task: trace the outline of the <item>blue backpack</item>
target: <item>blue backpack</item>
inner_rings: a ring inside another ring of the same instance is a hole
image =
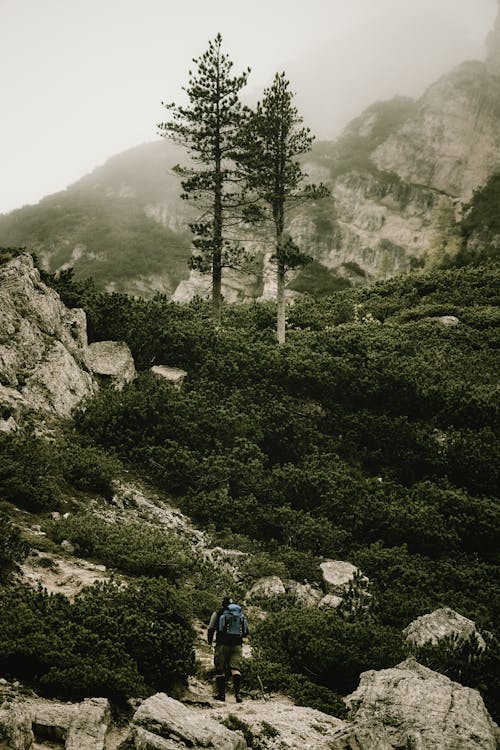
[[[224,634],[242,637],[248,634],[248,622],[239,605],[235,604],[229,604],[219,617],[218,626],[218,632]]]

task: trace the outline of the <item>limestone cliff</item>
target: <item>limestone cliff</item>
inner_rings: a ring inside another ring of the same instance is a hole
[[[0,431],[8,431],[16,428],[27,414],[36,414],[40,418],[51,416],[68,418],[74,407],[97,390],[99,369],[92,361],[93,348],[88,346],[85,312],[80,309],[67,309],[58,294],[43,283],[30,255],[20,254],[0,264]],[[126,382],[134,377],[135,370],[129,348],[124,344],[117,344],[120,356],[127,360]],[[115,378],[117,386],[121,384],[120,378]]]

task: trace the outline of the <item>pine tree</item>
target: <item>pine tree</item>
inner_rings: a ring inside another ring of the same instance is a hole
[[[212,308],[214,321],[219,325],[221,318],[221,294],[222,270],[231,255],[231,244],[225,235],[225,226],[233,221],[241,203],[236,185],[236,176],[233,159],[236,139],[243,115],[243,109],[239,100],[239,93],[246,83],[250,68],[237,77],[232,74],[233,62],[222,51],[222,36],[218,34],[201,57],[193,60],[197,67],[194,72],[190,70],[188,85],[184,88],[189,100],[188,106],[162,103],[171,114],[171,119],[158,125],[161,135],[187,148],[191,161],[191,166],[177,166],[173,168],[182,178],[182,199],[195,201],[200,209],[199,219],[189,226],[194,235],[193,244],[199,253],[191,258],[191,267],[204,271],[212,271]]]
[[[313,259],[300,251],[286,231],[287,214],[291,207],[306,199],[317,199],[328,195],[328,189],[323,185],[316,186],[304,183],[305,176],[297,158],[310,150],[314,138],[309,129],[301,126],[303,121],[292,104],[293,94],[285,74],[276,74],[272,85],[264,91],[263,99],[243,124],[238,157],[240,168],[248,190],[259,198],[262,208],[262,218],[269,217],[274,225],[275,239],[275,253],[272,259],[276,265],[277,291],[277,337],[279,345],[285,342],[286,307],[285,296],[286,274],[288,270],[304,266]],[[253,207],[254,217],[257,207]]]

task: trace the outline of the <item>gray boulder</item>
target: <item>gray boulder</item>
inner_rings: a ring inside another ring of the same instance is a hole
[[[278,576],[265,576],[256,581],[256,582],[247,593],[245,597],[246,601],[259,597],[273,598],[285,594],[286,590],[284,583]]]
[[[320,568],[322,572],[322,578],[328,592],[341,596],[343,595],[351,583],[361,574],[358,568],[349,562],[341,561],[327,560],[320,564]],[[363,580],[368,581],[366,577],[363,576]]]
[[[362,674],[358,689],[345,699],[355,723],[383,725],[393,748],[415,748],[419,750],[497,750],[497,728],[488,713],[478,691],[465,687],[421,665],[411,658],[393,668],[379,671],[369,671]]]
[[[0,406],[3,430],[13,430],[26,412],[41,411],[64,417],[69,416],[73,408],[85,397],[93,393],[98,387],[84,365],[84,353],[87,345],[85,313],[81,310],[70,310],[66,308],[55,291],[44,285],[30,255],[25,254],[14,258],[0,267]]]
[[[4,703],[0,708],[0,748],[6,748],[6,750],[31,750],[34,740],[34,735],[32,729],[32,719],[28,710],[21,705],[14,703]]]
[[[157,376],[168,382],[175,387],[180,388],[182,385],[187,375],[187,372],[181,369],[162,365],[158,365],[151,368],[151,372]]]
[[[406,641],[411,648],[420,647],[426,644],[432,644],[436,645],[445,638],[449,637],[456,638],[457,645],[475,635],[479,646],[483,651],[486,647],[486,643],[478,631],[474,622],[456,612],[450,608],[444,607],[417,618],[404,629],[403,633],[406,637]]]
[[[144,701],[133,716],[132,729],[127,741],[134,750],[179,750],[186,747],[193,748],[208,748],[212,750],[247,750],[247,745],[241,734],[230,730],[203,712],[196,712],[163,693],[158,693]]]
[[[110,381],[113,386],[116,390],[122,390],[125,385],[133,381],[136,376],[135,364],[129,347],[125,342],[109,341],[101,341],[90,344],[87,349],[85,357],[87,365],[94,374]]]

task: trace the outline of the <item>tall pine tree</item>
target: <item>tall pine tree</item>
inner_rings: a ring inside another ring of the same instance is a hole
[[[286,220],[290,208],[305,200],[326,197],[330,191],[324,186],[307,184],[298,157],[310,150],[314,138],[309,129],[301,126],[303,121],[292,103],[293,95],[285,73],[276,74],[272,85],[264,91],[263,99],[243,124],[238,157],[241,171],[249,191],[258,197],[263,208],[263,214],[273,221],[275,236],[275,253],[272,259],[276,265],[277,293],[277,337],[279,345],[285,342],[286,311],[285,288],[287,271],[308,264],[312,259],[300,251],[286,231]]]
[[[239,99],[239,93],[246,83],[250,69],[237,76],[232,74],[233,63],[222,50],[222,36],[218,34],[201,57],[193,60],[197,67],[195,71],[189,71],[189,83],[184,89],[189,101],[188,106],[162,103],[170,113],[171,119],[158,125],[161,135],[187,148],[191,159],[191,166],[175,166],[175,170],[182,178],[183,199],[196,201],[200,208],[199,219],[189,226],[194,235],[193,244],[199,252],[190,259],[192,267],[205,271],[212,269],[212,307],[214,323],[221,323],[221,287],[223,266],[229,263],[232,245],[225,235],[225,227],[233,222],[241,202],[238,197],[236,173],[233,160],[236,140],[240,128],[243,112]]]

